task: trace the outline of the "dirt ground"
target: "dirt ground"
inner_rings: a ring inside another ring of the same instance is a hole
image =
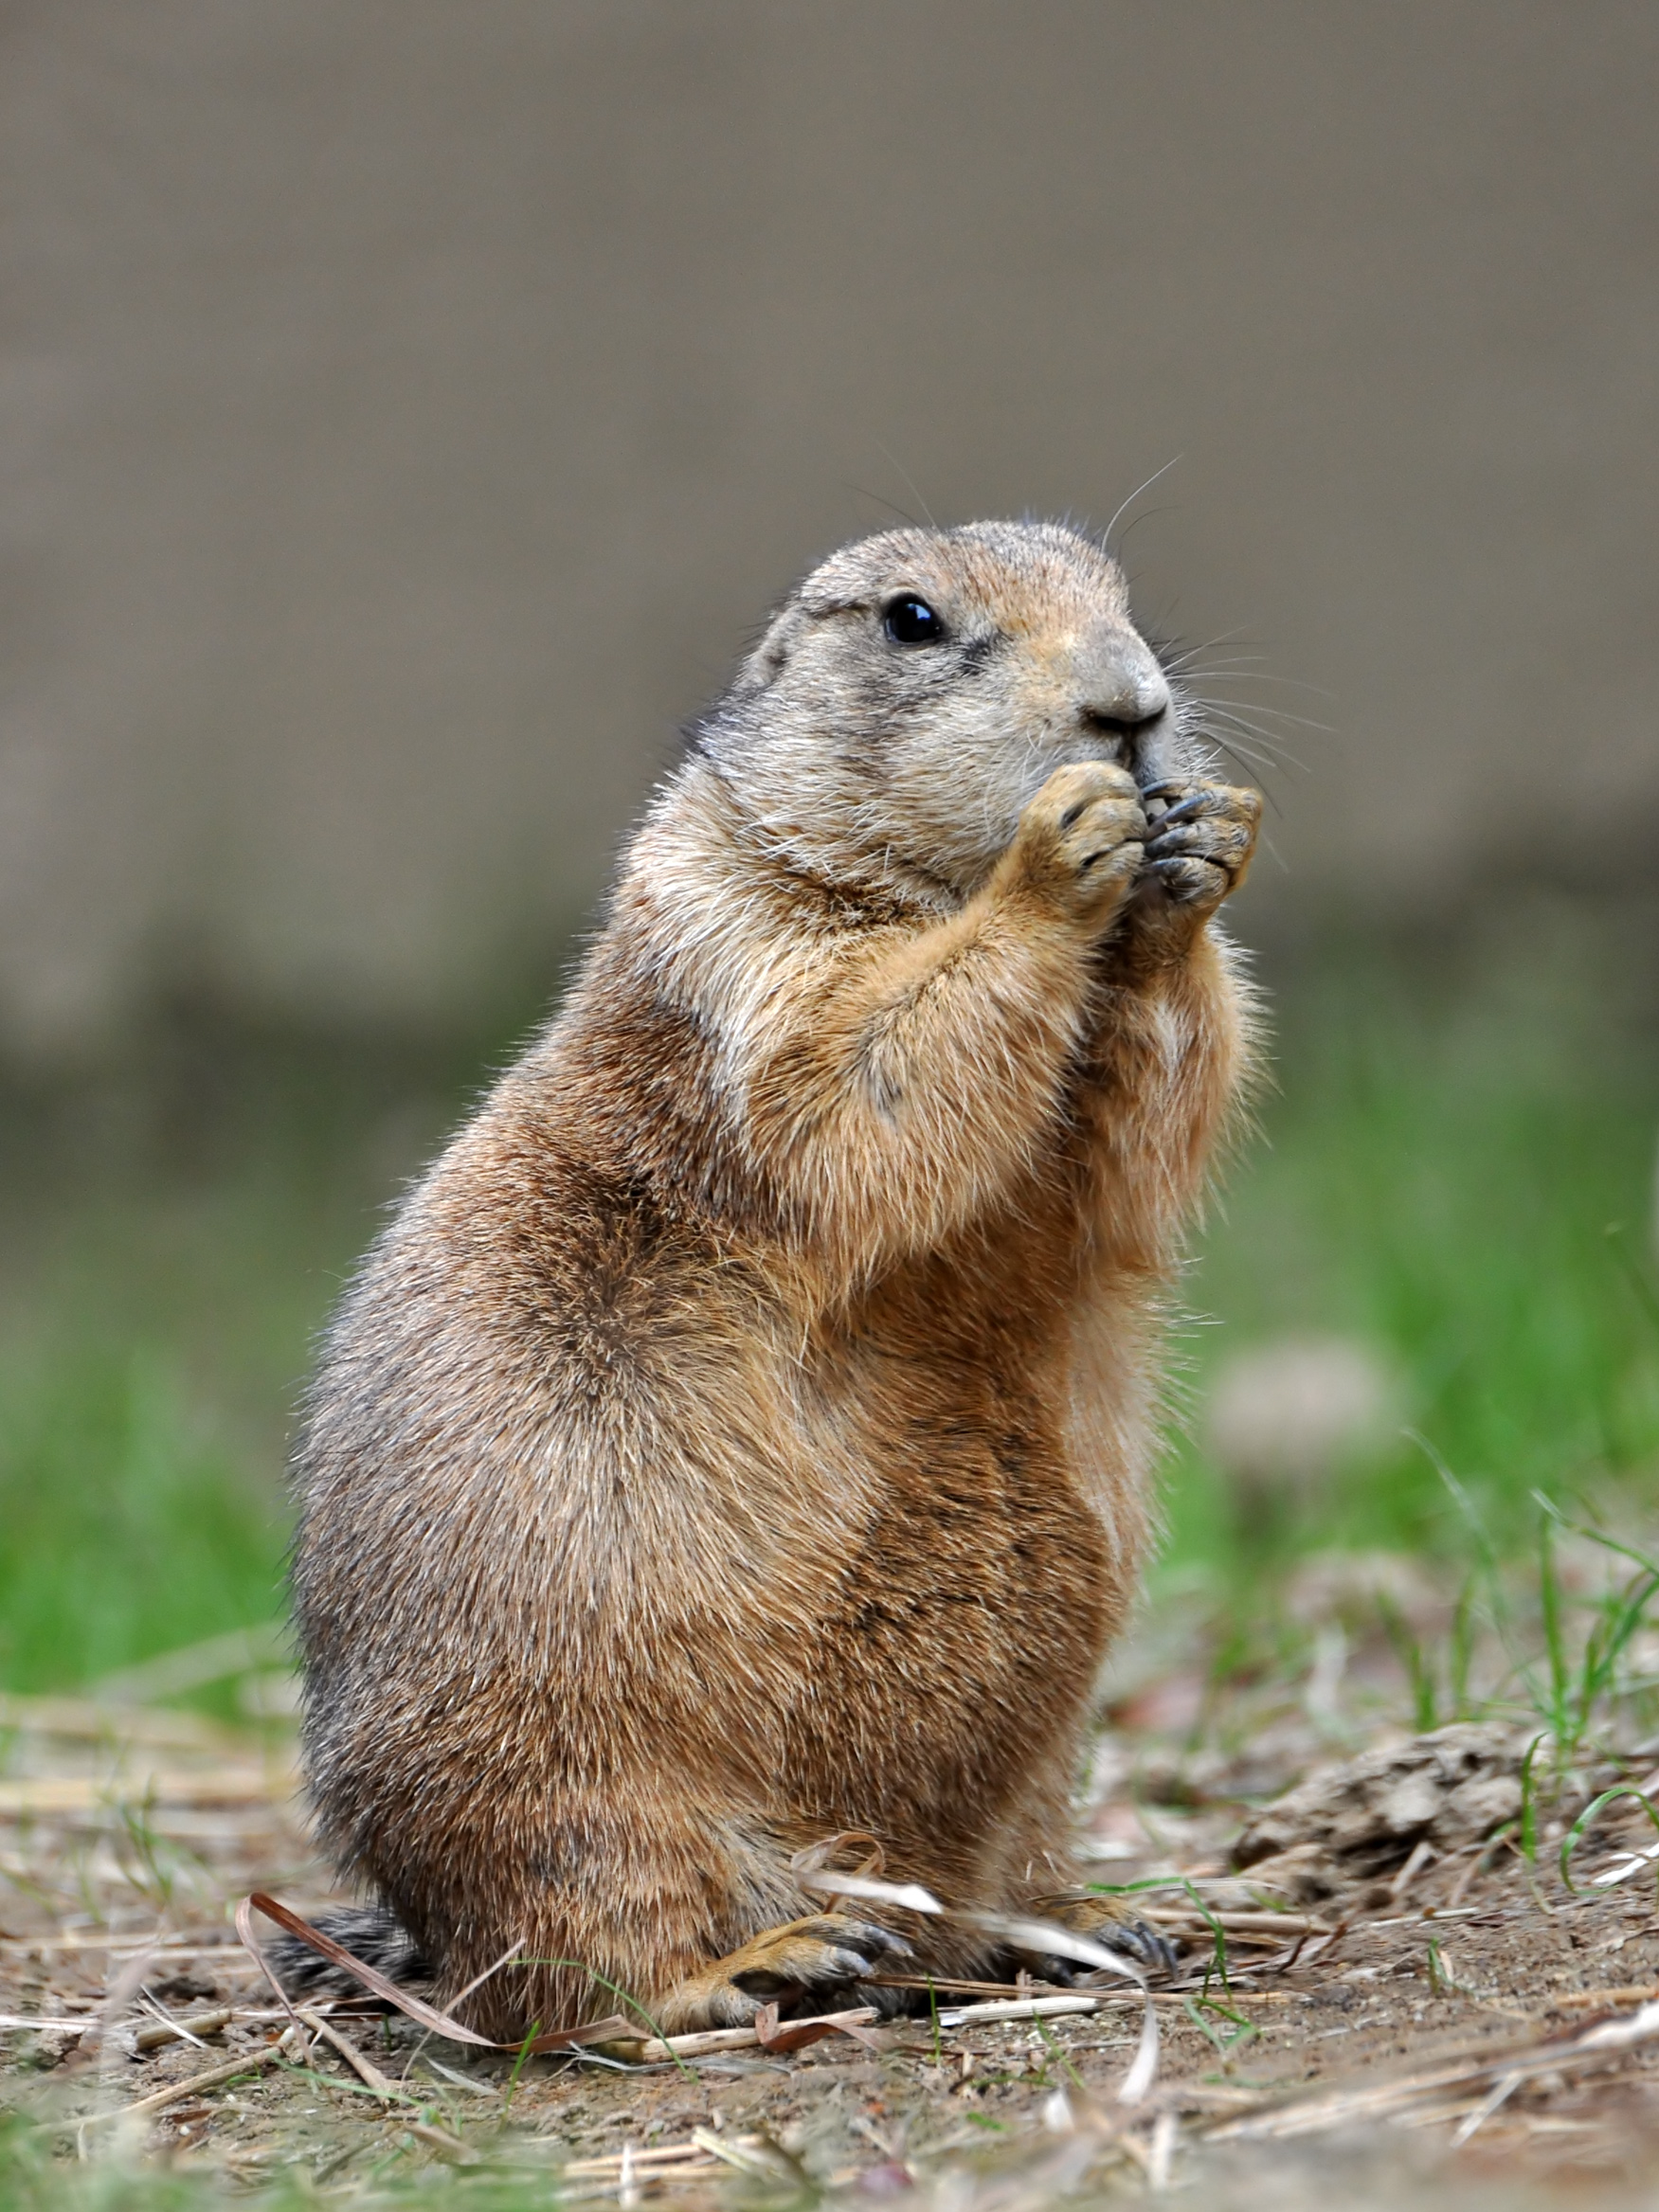
[[[1039,1981],[935,1993],[916,2018],[835,2029],[802,2049],[723,2048],[630,2064],[594,2053],[517,2059],[447,2042],[398,2015],[338,2017],[332,2033],[369,2060],[354,2072],[335,2042],[295,2029],[235,1935],[234,1902],[258,1887],[309,1915],[331,1897],[293,1798],[292,1733],[280,1719],[232,1729],[178,1711],[12,1699],[0,1711],[0,2092],[36,2185],[101,2163],[246,2191],[280,2184],[363,2203],[451,2185],[471,2202],[710,2203],[911,2196],[959,2212],[1201,2186],[1216,2204],[1434,2202],[1640,2202],[1659,2147],[1659,1950],[1652,1824],[1636,1796],[1606,1805],[1560,1869],[1560,1842],[1600,1790],[1649,1784],[1659,1747],[1608,1735],[1562,1759],[1514,1712],[1414,1735],[1387,1647],[1332,1626],[1301,1681],[1217,1672],[1164,1624],[1130,1656],[1082,1814],[1091,1874],[1125,1888],[1180,1947],[1179,1971],[1150,1995],[1158,2049],[1152,2065],[1143,1992],[1109,1976],[1064,1992]]]

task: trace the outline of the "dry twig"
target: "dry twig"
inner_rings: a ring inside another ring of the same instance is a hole
[[[1420,2106],[1443,2101],[1450,2094],[1472,2092],[1513,2077],[1515,2082],[1594,2065],[1659,2039],[1659,2003],[1652,2003],[1633,2014],[1583,2028],[1574,2037],[1555,2039],[1485,2057],[1455,2059],[1379,2082],[1318,2092],[1230,2119],[1210,2131],[1210,2139],[1284,2138],[1378,2120],[1407,2118]]]
[[[277,2041],[164,2088],[139,2099],[106,2112],[87,2115],[76,2124],[80,2127],[107,2124],[154,2113],[244,2074],[254,2073],[300,2056],[296,2032],[292,2027]]]

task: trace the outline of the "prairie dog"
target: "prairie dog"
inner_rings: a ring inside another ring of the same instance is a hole
[[[344,1300],[329,1335],[298,1455],[297,1610],[306,1665],[305,1758],[316,1821],[336,1862],[396,1916],[451,1999],[518,1939],[525,1957],[467,2000],[474,2023],[502,2037],[608,2014],[616,1984],[673,2030],[747,2021],[768,1995],[813,2005],[875,1968],[893,1938],[868,1920],[815,1910],[791,1857],[845,1830],[875,1838],[888,1872],[962,1908],[1018,1912],[1070,1887],[1069,1799],[1099,1663],[1133,1593],[1147,1530],[1161,1299],[1249,1056],[1249,998],[1213,914],[1250,863],[1259,797],[1208,781],[1163,669],[1131,624],[1123,575],[1096,544],[1062,526],[998,523],[887,532],[839,550],[786,599],[623,852],[603,928],[560,1012],[408,1196]],[[991,1947],[960,1926],[906,1923],[919,1970],[981,1971]],[[1081,1927],[1109,1908],[1081,1898],[1063,1909]]]

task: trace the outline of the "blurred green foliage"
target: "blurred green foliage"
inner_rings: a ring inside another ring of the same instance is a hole
[[[0,1109],[0,1686],[31,1691],[84,1685],[123,1665],[280,1614],[288,1519],[281,1478],[284,1444],[316,1330],[399,1184],[442,1141],[499,1040],[372,1039],[251,1025],[200,999],[166,1004],[144,1028],[141,1047],[96,1076],[50,1088],[14,1077]]]
[[[1398,1376],[1400,1403],[1389,1434],[1307,1502],[1289,1541],[1462,1549],[1468,1536],[1435,1460],[1469,1488],[1490,1532],[1506,1546],[1531,1543],[1534,1490],[1595,1500],[1659,1472],[1659,1296],[1655,1277],[1655,1148],[1659,1134],[1659,1024],[1654,1021],[1655,966],[1616,915],[1542,898],[1441,943],[1327,943],[1291,963],[1274,1007],[1273,1086],[1195,1261],[1188,1305],[1224,1326],[1188,1331],[1184,1346],[1200,1405],[1203,1378],[1228,1348],[1301,1333],[1352,1337]],[[1234,1522],[1199,1414],[1175,1447],[1170,1557],[1213,1557]]]
[[[265,1618],[279,1603],[276,1562],[282,1537],[274,1500],[245,1476],[231,1449],[189,1413],[176,1375],[155,1346],[81,1345],[70,1340],[0,1375],[0,1512],[6,1530],[0,1552],[0,1663],[8,1687],[38,1691],[95,1679],[142,1655]]]
[[[1212,1322],[1181,1333],[1180,1382],[1196,1413],[1171,1456],[1169,1558],[1177,1568],[1230,1564],[1247,1539],[1200,1418],[1206,1377],[1233,1348],[1309,1331],[1370,1344],[1400,1376],[1401,1417],[1385,1439],[1307,1503],[1283,1541],[1457,1547],[1463,1536],[1421,1436],[1473,1493],[1502,1542],[1531,1543],[1534,1486],[1564,1498],[1638,1484],[1659,1467],[1659,1302],[1653,1291],[1652,1211],[1659,1079],[1653,963],[1632,955],[1629,928],[1581,905],[1541,899],[1430,943],[1306,937],[1271,957],[1274,1083],[1195,1259],[1185,1300]],[[508,1052],[515,1024],[499,1018],[445,1044],[259,1030],[201,1003],[167,1008],[116,1073],[52,1091],[15,1081],[0,1102],[7,1150],[0,1197],[0,1682],[16,1689],[63,1687],[280,1611],[286,1523],[280,1475],[283,1440],[316,1329],[391,1197]]]

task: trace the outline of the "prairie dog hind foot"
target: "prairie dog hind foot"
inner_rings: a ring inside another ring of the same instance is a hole
[[[822,1913],[764,1932],[731,1954],[680,1983],[654,2010],[665,2035],[749,2024],[766,2003],[778,2003],[785,2013],[808,2000],[813,2010],[834,2009],[832,1998],[844,1994],[847,2003],[858,2003],[855,1987],[882,1968],[911,1955],[911,1945],[880,1927],[841,1915]]]
[[[1132,1899],[1077,1889],[1031,1900],[1031,1912],[1125,1956],[1155,1982],[1175,1973],[1180,1962],[1178,1947],[1168,1936],[1136,1915]],[[1044,1977],[1065,1986],[1090,1979],[1096,1970],[1082,1962],[1045,1955],[1043,1962]]]

